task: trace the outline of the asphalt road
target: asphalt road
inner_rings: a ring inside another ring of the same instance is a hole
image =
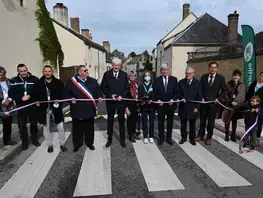
[[[8,158],[0,164],[0,198],[13,198],[17,197],[27,198],[31,197],[40,198],[102,197],[151,197],[155,198],[184,197],[190,198],[223,197],[240,198],[246,197],[261,198],[263,194],[263,149],[250,153],[236,154],[237,145],[231,142],[225,146],[221,144],[222,136],[217,132],[218,141],[213,141],[213,146],[207,146],[202,142],[195,147],[187,143],[180,145],[176,143],[171,146],[166,143],[162,146],[155,144],[143,144],[141,140],[133,144],[127,140],[127,148],[122,148],[119,143],[118,125],[116,121],[113,144],[109,149],[103,148],[106,141],[106,120],[102,116],[95,121],[96,135],[95,151],[88,151],[84,145],[77,153],[72,153],[72,138],[70,133],[65,146],[70,150],[66,153],[60,152],[58,148],[53,154],[47,154],[47,148],[44,142],[39,149],[31,145],[28,151],[18,152]],[[175,119],[173,136],[175,141],[178,142],[179,122]],[[71,129],[71,121],[64,125],[68,133]],[[155,131],[155,140],[157,141],[158,132]],[[54,126],[53,131],[57,131]]]

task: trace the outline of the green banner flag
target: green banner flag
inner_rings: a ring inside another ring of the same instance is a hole
[[[255,45],[255,38],[254,31],[252,27],[248,25],[242,25],[243,43],[243,53],[244,71],[244,81],[246,88],[247,91],[250,85],[250,84],[256,80],[256,59],[255,52],[256,54]]]

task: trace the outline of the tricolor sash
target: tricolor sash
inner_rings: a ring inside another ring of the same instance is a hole
[[[98,109],[97,104],[91,92],[85,84],[86,83],[78,82],[75,77],[72,77],[71,80],[76,87],[89,99],[91,99],[94,106],[96,110],[96,115],[98,115]]]

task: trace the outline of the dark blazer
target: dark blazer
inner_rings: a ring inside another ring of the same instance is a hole
[[[24,96],[24,84],[22,80],[18,75],[10,80],[10,86],[9,93],[9,97],[14,100],[17,106],[21,106],[26,105],[30,103],[35,102],[35,100],[33,97],[33,93],[35,84],[38,80],[38,78],[30,73],[27,74],[29,74],[26,80],[28,84],[27,85],[27,94],[31,96],[31,98],[27,101],[22,101],[22,97]]]
[[[193,78],[190,86],[188,85],[187,84],[187,79],[183,79],[179,81],[180,99],[192,100],[201,101],[202,99],[202,87],[200,81],[196,80],[198,79]],[[200,108],[200,104],[198,103],[189,102],[183,103],[182,101],[179,105],[179,110],[178,115],[183,118],[194,119],[196,119],[198,116],[198,112],[194,113],[194,108],[198,109],[199,112]]]
[[[76,102],[74,105],[71,101],[70,104],[70,109],[71,117],[74,119],[87,119],[94,118],[96,115],[96,109],[91,101],[84,102],[80,101],[82,102]],[[66,93],[65,95],[67,98],[86,99],[87,99],[86,95],[78,88],[75,85],[70,79],[67,84],[65,89]],[[88,88],[93,96],[94,99],[99,99],[97,98],[102,97],[100,90],[100,88],[95,78],[87,77],[87,79],[85,82],[85,84]],[[82,82],[76,77],[75,75],[77,82]]]
[[[48,86],[48,88],[50,92],[50,100],[59,100],[63,98],[64,90],[64,84],[58,79],[53,76],[51,81]],[[38,101],[48,101],[44,75],[36,83],[35,85],[34,98]],[[46,111],[48,107],[48,103],[43,103],[38,107],[37,108],[38,122],[45,125],[46,123]],[[55,121],[56,125],[57,124],[64,121],[64,118],[62,110],[62,104],[60,103],[58,108],[54,108],[53,105],[55,103],[49,103],[54,115]]]
[[[161,100],[162,102],[166,102],[172,100],[170,99],[176,100],[178,99],[180,95],[179,91],[178,82],[177,78],[173,76],[169,76],[168,78],[167,93],[165,93],[165,90],[162,76],[161,76],[157,78],[156,79],[153,85],[153,97],[155,101]],[[172,107],[176,109],[177,107],[176,103],[173,103]],[[168,104],[164,104],[164,106],[170,105]]]
[[[116,80],[113,75],[113,69],[110,70],[105,72],[100,87],[102,92],[105,96],[107,98],[112,98],[112,95],[115,94],[118,96],[120,96],[123,98],[128,97],[129,87],[127,73],[123,71],[119,70],[118,79]],[[117,102],[115,101],[106,101],[106,104],[107,108],[116,108],[114,109],[123,108],[126,106],[124,101]]]
[[[225,95],[227,91],[226,86],[225,79],[222,75],[218,74],[216,74],[213,84],[211,87],[209,86],[208,81],[209,74],[206,74],[202,76],[200,81],[202,86],[202,97],[203,97],[205,101],[209,101],[217,99],[223,102],[225,98]],[[208,104],[211,106],[215,106],[215,104],[211,103]]]
[[[249,111],[244,113],[245,117],[244,122],[245,120],[245,125],[248,127],[252,126],[255,123],[257,115],[258,115],[258,113]],[[249,104],[244,110],[250,110],[254,109],[259,108],[259,118],[257,123],[257,127],[258,125],[262,125],[261,124],[260,120],[262,120],[263,116],[262,117],[263,113],[263,107],[262,109],[261,105],[256,105],[258,106],[253,107]]]
[[[257,95],[261,98],[261,102],[260,104],[263,109],[263,87],[260,88],[260,90],[259,88],[255,94],[255,87],[257,83],[257,81],[254,81],[250,86],[248,91],[246,95],[246,100],[249,105],[250,101],[250,98],[255,95]]]
[[[15,107],[14,101],[13,101],[8,105],[10,106],[6,106],[3,104],[2,103],[4,99],[3,91],[1,87],[0,88],[0,100],[1,108],[0,106],[1,111],[8,111]],[[7,79],[5,80],[7,85],[8,89],[10,89],[10,81],[11,80]]]
[[[154,110],[154,109],[156,106],[156,105],[152,103],[153,104],[147,104],[147,100],[154,100],[153,95],[153,83],[151,82],[148,87],[143,83],[143,84],[139,86],[138,91],[138,99],[143,100],[147,99],[145,104],[144,105],[140,105],[141,109],[141,111],[145,111]],[[147,93],[145,89],[146,88],[148,92]],[[144,87],[145,85],[145,88]]]

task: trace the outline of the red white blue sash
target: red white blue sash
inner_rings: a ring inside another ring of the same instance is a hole
[[[78,82],[75,77],[72,77],[71,80],[76,87],[79,88],[80,91],[89,99],[91,99],[96,110],[96,111],[98,110],[96,101],[95,100],[92,95],[92,94],[85,84],[83,83]]]

